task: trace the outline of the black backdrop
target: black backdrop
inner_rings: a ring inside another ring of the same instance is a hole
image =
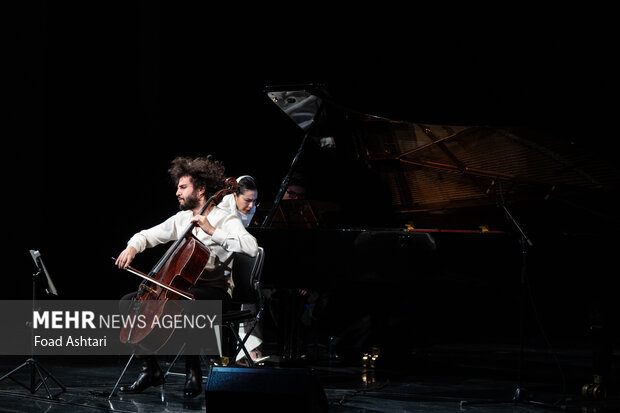
[[[614,157],[613,108],[608,99],[614,89],[607,34],[602,25],[594,30],[556,27],[544,20],[509,24],[503,19],[486,19],[447,31],[445,20],[421,27],[413,21],[396,17],[397,11],[360,20],[324,13],[308,16],[294,12],[288,19],[226,11],[147,3],[126,5],[22,5],[16,30],[9,111],[12,128],[5,141],[4,160],[5,260],[3,298],[30,298],[31,275],[35,269],[27,250],[39,249],[63,298],[115,299],[136,286],[136,278],[113,267],[111,257],[122,251],[128,238],[138,230],[159,223],[178,209],[173,186],[165,172],[175,155],[213,155],[224,162],[231,177],[249,173],[259,181],[262,200],[273,199],[299,145],[302,133],[262,93],[265,85],[299,83],[323,83],[337,101],[361,111],[398,119],[430,123],[519,125],[536,128],[596,151],[606,157]],[[559,273],[549,285],[548,305],[575,299],[581,274],[571,274],[571,294],[555,295]],[[164,250],[157,249],[138,256],[134,265],[147,272]],[[560,246],[548,256],[563,256]]]

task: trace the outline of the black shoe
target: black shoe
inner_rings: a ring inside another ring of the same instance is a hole
[[[199,356],[186,356],[186,380],[184,388],[184,396],[187,398],[193,398],[197,396],[201,393],[202,387],[202,373],[200,364],[200,360]]]
[[[132,394],[135,393],[139,393],[151,386],[155,386],[163,384],[165,381],[163,372],[154,356],[152,356],[145,359],[142,364],[142,370],[133,384],[129,386],[121,386],[119,390],[122,393]]]

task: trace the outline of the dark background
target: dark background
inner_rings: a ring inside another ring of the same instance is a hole
[[[121,252],[132,233],[160,222],[178,210],[173,187],[166,172],[174,156],[212,154],[226,164],[230,176],[251,174],[258,180],[261,200],[273,200],[303,135],[265,95],[264,86],[277,84],[310,83],[324,84],[334,100],[360,111],[396,119],[428,123],[506,125],[525,127],[547,132],[612,160],[616,159],[616,80],[609,32],[597,13],[561,20],[525,13],[513,21],[497,10],[477,19],[420,13],[413,16],[396,9],[360,14],[321,9],[293,11],[277,18],[272,10],[229,11],[216,8],[138,3],[122,4],[20,4],[12,51],[8,113],[13,127],[5,138],[4,162],[6,239],[3,298],[29,299],[34,266],[27,250],[39,249],[63,298],[116,299],[137,285],[135,277],[115,269],[110,258]],[[541,288],[546,306],[567,308],[580,299],[579,324],[572,324],[575,314],[556,313],[552,321],[583,335],[589,298],[578,295],[585,284],[590,292],[606,291],[609,278],[596,268],[594,282],[583,270],[589,254],[596,253],[596,267],[607,265],[616,237],[602,229],[595,241],[546,243],[545,268],[554,274]],[[447,317],[463,303],[455,289],[477,289],[477,282],[465,277],[456,285],[447,284],[440,313]],[[133,264],[147,273],[164,250],[158,249],[140,255]],[[493,292],[515,288],[514,277],[493,285]],[[481,307],[499,305],[497,296],[488,304],[477,301]],[[562,259],[583,255],[578,265]],[[512,277],[520,270],[511,265],[505,272]]]

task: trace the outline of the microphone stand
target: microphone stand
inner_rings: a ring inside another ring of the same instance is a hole
[[[66,387],[59,381],[44,367],[34,358],[34,340],[33,323],[30,321],[31,348],[30,357],[19,366],[15,368],[0,378],[0,382],[8,378],[30,391],[31,395],[35,393],[44,385],[48,397],[50,399],[56,398],[52,394],[47,383],[48,378],[55,382],[61,390],[61,393],[66,391]],[[38,269],[38,271],[32,275],[32,315],[35,311],[36,289],[36,279],[44,273],[46,275],[47,285],[46,292],[57,295],[56,289],[49,276],[38,251],[29,250],[32,256]],[[16,379],[13,375],[22,369],[30,366],[30,385],[28,386]],[[37,384],[37,375],[39,381]]]
[[[501,200],[501,206],[508,220],[511,221],[519,234],[519,241],[521,248],[521,258],[522,256],[520,275],[520,307],[519,311],[520,323],[520,343],[518,367],[518,383],[511,402],[543,407],[560,410],[565,410],[564,406],[530,400],[525,397],[526,390],[523,388],[522,375],[524,357],[525,339],[525,306],[524,302],[527,295],[527,287],[528,283],[527,270],[527,258],[528,248],[533,246],[533,242],[529,238],[519,223],[504,204],[503,199],[500,194]],[[460,403],[461,408],[467,405],[506,403],[510,401],[500,401],[496,400],[471,402],[463,399]]]

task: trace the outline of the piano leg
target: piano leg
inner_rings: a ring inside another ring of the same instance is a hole
[[[296,289],[284,288],[280,288],[272,291],[270,302],[270,309],[276,329],[277,339],[282,362],[287,362],[289,363],[301,361],[302,349],[301,318],[306,305],[306,298]]]

